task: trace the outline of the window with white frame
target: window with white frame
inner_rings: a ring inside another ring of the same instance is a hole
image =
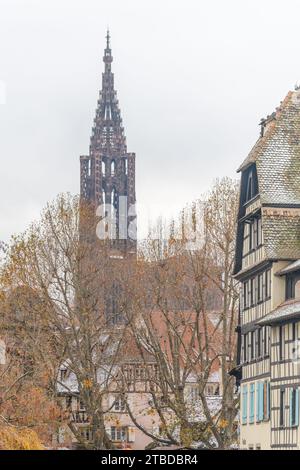
[[[116,396],[114,402],[113,406],[113,410],[116,412],[125,412],[126,410],[126,401],[124,397],[120,395],[118,396]]]
[[[127,440],[127,427],[125,427],[111,426],[110,430],[111,440],[114,441],[118,441],[123,442]]]

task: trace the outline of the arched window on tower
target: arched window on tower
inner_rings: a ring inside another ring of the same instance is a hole
[[[115,163],[114,159],[111,163],[111,176],[114,176],[115,174]]]
[[[107,216],[106,205],[106,193],[104,189],[102,189],[101,200],[101,206],[102,204],[101,213],[101,217],[103,217],[103,218]],[[107,233],[107,226],[105,230]]]
[[[115,204],[116,192],[114,187],[111,192],[111,203],[114,208],[115,206]]]
[[[102,167],[102,175],[105,176],[106,174],[106,167],[105,162],[103,159],[101,163]]]
[[[122,287],[118,281],[115,281],[112,285],[106,301],[106,317],[108,322],[115,324],[123,323],[124,317],[122,311]]]
[[[126,176],[128,173],[128,161],[126,157],[124,160],[124,172]]]
[[[111,107],[109,103],[107,103],[105,107],[104,119],[106,120],[110,120],[111,118]]]
[[[111,192],[111,199],[110,204],[111,204],[110,208],[111,226],[111,230],[110,237],[111,235],[111,240],[115,240],[117,236],[117,193],[114,187]]]

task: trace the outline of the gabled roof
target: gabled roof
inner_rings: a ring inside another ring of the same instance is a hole
[[[256,163],[260,197],[262,204],[277,204],[300,205],[300,89],[292,92],[290,91],[275,113],[264,134],[256,143],[243,163],[237,171],[243,170],[252,163]]]
[[[258,184],[258,189],[262,211],[262,221],[265,255],[267,259],[279,259],[294,260],[300,258],[300,89],[289,92],[284,100],[268,120],[263,136],[259,138],[238,171],[245,171],[250,165],[255,164]],[[236,270],[240,269],[238,264]]]

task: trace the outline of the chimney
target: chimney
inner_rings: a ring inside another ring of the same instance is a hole
[[[261,128],[260,133],[260,137],[263,137],[265,133],[268,128],[270,123],[274,121],[276,118],[276,112],[271,113],[273,114],[267,116],[266,118],[262,118],[259,124]]]

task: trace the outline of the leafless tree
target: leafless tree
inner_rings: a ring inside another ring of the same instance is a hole
[[[182,213],[177,223],[172,222],[168,235],[164,238],[153,239],[153,232],[142,248],[139,280],[137,291],[145,291],[141,297],[148,300],[139,304],[136,318],[132,313],[132,333],[139,345],[142,358],[145,350],[151,353],[157,366],[157,374],[147,377],[152,385],[150,392],[154,411],[158,414],[163,432],[160,436],[151,434],[152,440],[187,446],[197,442],[207,447],[227,448],[235,441],[237,406],[232,378],[228,374],[235,361],[234,329],[236,324],[237,306],[236,284],[231,275],[235,237],[235,222],[237,202],[237,188],[235,182],[225,179],[216,183],[203,200],[194,204]],[[206,393],[206,387],[214,373],[219,372],[221,388],[219,400],[209,398]],[[187,391],[192,382],[197,384],[199,399],[191,400]],[[137,426],[141,427],[131,411],[131,417]],[[163,234],[161,223],[156,233]]]

